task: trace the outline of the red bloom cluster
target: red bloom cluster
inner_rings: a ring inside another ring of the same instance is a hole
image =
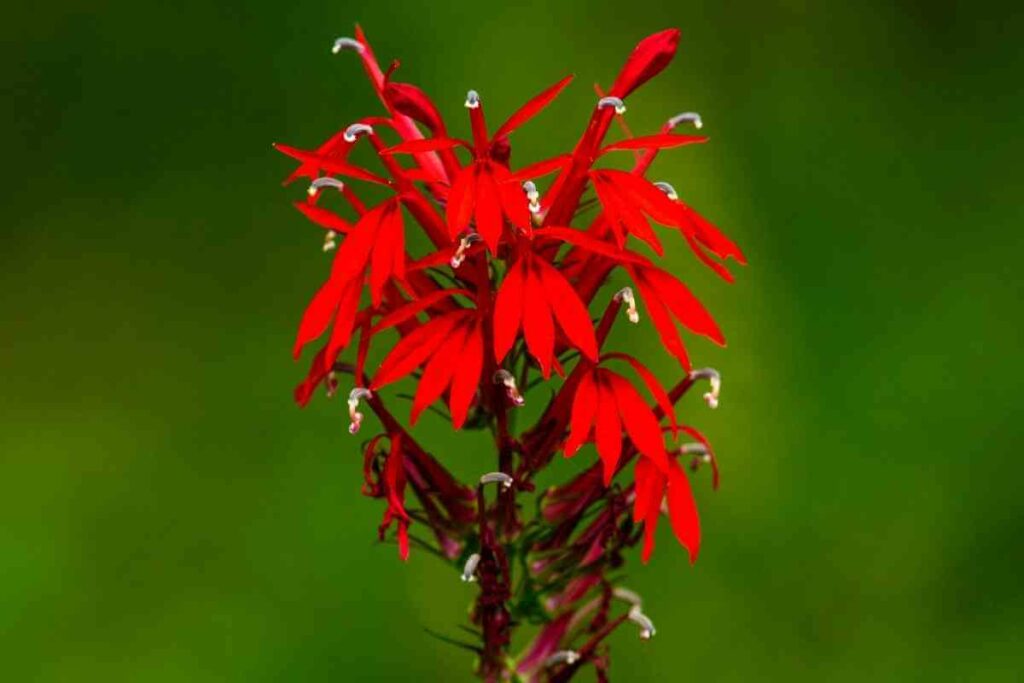
[[[674,132],[681,123],[701,127],[699,115],[673,116],[658,133],[633,138],[623,122],[626,96],[666,67],[676,52],[680,33],[672,29],[649,36],[636,47],[606,95],[600,97],[574,150],[518,168],[511,163],[513,134],[547,107],[573,80],[568,76],[536,95],[489,134],[481,96],[471,89],[465,100],[471,135],[467,141],[452,136],[436,105],[416,86],[395,81],[396,61],[384,72],[358,26],[355,39],[339,38],[334,49],[358,54],[385,113],[357,121],[312,150],[275,145],[300,164],[287,180],[309,179],[308,196],[295,207],[325,232],[324,250],[336,250],[329,275],[302,316],[294,348],[295,357],[313,340],[326,337],[295,397],[304,406],[321,383],[333,395],[343,371],[354,376],[348,404],[352,433],[361,425],[360,401],[367,401],[384,430],[366,444],[366,494],[388,501],[380,536],[394,523],[402,559],[408,555],[410,524],[417,520],[432,528],[443,556],[467,561],[465,578],[480,577],[481,595],[475,615],[484,636],[480,670],[494,672],[504,666],[499,650],[507,642],[509,573],[504,547],[517,543],[536,558],[529,579],[551,593],[546,605],[559,613],[543,636],[544,650],[531,649],[519,671],[533,675],[587,614],[594,614],[591,632],[599,632],[613,594],[604,570],[614,567],[620,550],[638,541],[632,526],[642,524],[645,562],[665,503],[674,534],[695,560],[701,542],[698,517],[682,455],[716,467],[709,443],[694,428],[677,425],[674,404],[697,379],[710,379],[709,403],[717,403],[718,375],[712,370],[693,371],[677,325],[723,345],[721,330],[687,287],[642,252],[664,253],[655,223],[681,236],[699,260],[729,282],[725,259],[745,262],[738,247],[679,198],[671,185],[644,177],[660,150],[705,142],[707,138]],[[482,479],[502,483],[497,502],[488,506],[480,483],[476,491],[456,481],[386,408],[378,391],[414,373],[418,378],[409,424],[443,398],[455,429],[489,426],[494,430],[498,472]],[[623,306],[634,324],[644,309],[667,350],[687,373],[670,392],[633,356],[601,349]],[[593,441],[600,461],[572,482],[545,494],[539,520],[547,531],[533,534],[519,521],[516,493],[532,491],[532,478],[560,449],[569,457]],[[509,411],[522,404],[533,373],[555,382],[554,396],[535,425],[516,434],[510,428]],[[618,270],[633,282],[608,301],[596,325],[590,315],[600,290]],[[551,663],[570,673],[587,657],[601,670],[600,641]],[[380,336],[398,336],[376,371],[367,373],[367,357]],[[373,172],[348,160],[360,142],[371,146],[381,167]],[[353,187],[361,183],[383,187],[388,197],[368,207]],[[628,151],[636,157],[631,171],[598,166],[608,155]],[[420,228],[432,247],[423,253],[409,253],[407,230]],[[635,460],[633,483],[614,485],[613,481],[629,460]],[[628,137],[606,145],[605,139],[617,119]],[[423,510],[407,508],[406,485],[412,488]],[[600,209],[587,226],[579,225],[580,216],[594,204]],[[602,594],[585,609],[577,605],[596,590]],[[635,604],[627,616],[647,630]],[[682,432],[697,441],[668,447]],[[358,337],[351,363],[340,359]],[[631,375],[607,367],[619,362]]]

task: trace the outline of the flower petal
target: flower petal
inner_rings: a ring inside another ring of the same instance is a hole
[[[554,352],[554,323],[544,287],[534,269],[527,266],[525,272],[524,300],[523,305],[523,332],[529,352],[537,360],[544,378],[549,378]]]
[[[668,469],[668,458],[660,425],[657,419],[645,401],[629,381],[620,375],[606,371],[605,376],[614,394],[623,425],[631,440],[641,454],[647,457],[663,472]]]
[[[460,355],[453,377],[449,397],[449,406],[452,417],[453,426],[456,430],[461,429],[465,422],[469,408],[475,395],[480,382],[483,365],[483,336],[479,321],[466,334],[465,344]]]
[[[452,328],[469,314],[469,310],[459,310],[444,315],[433,320],[418,328],[400,340],[382,362],[371,384],[371,389],[376,390],[403,377],[411,372],[432,354],[443,341]]]
[[[584,372],[577,385],[572,406],[569,426],[570,432],[563,448],[566,457],[572,457],[589,437],[596,412],[598,395],[596,386],[591,372]]]
[[[568,84],[573,80],[573,76],[569,75],[537,95],[509,117],[494,134],[492,139],[496,140],[506,137],[519,127],[535,116],[553,101]]]
[[[476,189],[476,164],[471,164],[462,169],[454,181],[450,190],[446,207],[446,217],[448,225],[449,236],[455,237],[465,230],[472,218]]]
[[[435,136],[444,132],[445,128],[442,118],[437,108],[430,99],[420,88],[411,84],[395,82],[389,82],[384,88],[384,95],[386,99],[396,111],[415,120],[428,128]]]
[[[500,364],[511,349],[514,343],[523,318],[523,306],[525,279],[525,262],[522,257],[510,266],[496,296],[493,315],[494,335],[494,350],[496,362]]]
[[[592,361],[596,361],[598,353],[596,338],[589,313],[576,292],[559,271],[539,257],[534,263],[554,315],[565,335],[582,354]]]
[[[502,235],[504,223],[500,196],[497,185],[491,172],[491,164],[477,164],[475,208],[474,212],[477,231],[484,240],[492,254],[496,254],[499,242]]]
[[[297,201],[292,204],[311,221],[322,228],[338,232],[345,233],[349,232],[352,228],[351,224],[332,212],[316,205],[303,201]]]
[[[668,497],[669,516],[673,533],[679,541],[688,551],[691,563],[695,562],[699,553],[701,533],[698,513],[688,476],[680,467],[674,466],[669,470]]]
[[[458,326],[447,334],[442,342],[426,364],[422,376],[419,381],[413,402],[410,418],[410,424],[414,426],[423,410],[439,398],[448,386],[458,363],[460,354],[465,344],[467,330],[462,326]]]
[[[672,148],[685,145],[703,143],[707,141],[708,137],[668,134],[653,134],[655,135],[641,136],[627,139],[610,144],[602,149],[599,154],[615,151],[651,149],[661,149]]]
[[[595,444],[603,466],[603,483],[607,487],[615,475],[622,448],[622,427],[614,394],[612,389],[606,382],[607,371],[600,371],[597,377],[597,391],[598,395],[594,430],[595,434]]]

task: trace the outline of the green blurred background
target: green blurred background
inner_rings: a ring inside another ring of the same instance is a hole
[[[628,120],[636,132],[649,131],[680,109],[701,111],[713,143],[663,155],[654,172],[743,245],[751,264],[731,287],[707,275],[678,242],[669,249],[671,262],[714,313],[731,341],[728,350],[692,343],[694,360],[723,370],[722,406],[716,413],[688,400],[682,414],[712,437],[722,459],[723,487],[713,496],[704,473],[697,487],[706,538],[700,560],[692,569],[665,529],[651,565],[629,567],[629,584],[647,597],[660,634],[649,644],[624,631],[613,640],[614,680],[1012,680],[1021,675],[1024,623],[1021,479],[1021,139],[1024,18],[1017,3],[900,2],[546,3],[170,3],[61,1],[7,7],[2,32],[3,227],[0,254],[0,666],[10,681],[357,681],[469,679],[468,655],[428,638],[423,627],[451,633],[464,618],[472,593],[452,569],[417,551],[406,566],[373,536],[383,507],[359,495],[360,462],[339,401],[317,400],[304,412],[292,405],[291,390],[306,369],[288,356],[304,303],[327,272],[318,233],[288,205],[303,189],[279,187],[291,164],[268,147],[273,140],[310,148],[359,116],[379,111],[353,55],[331,56],[330,42],[361,20],[381,60],[403,59],[400,77],[432,92],[455,131],[465,132],[463,93],[476,87],[496,119],[568,71],[579,77],[556,105],[515,136],[520,164],[572,144],[593,104],[592,82],[608,83],[638,38],[671,25],[684,30],[679,57],[666,73],[631,98]],[[467,476],[491,465],[474,436],[451,436],[440,420],[426,420],[415,432]],[[677,369],[643,326],[618,340],[670,378]]]

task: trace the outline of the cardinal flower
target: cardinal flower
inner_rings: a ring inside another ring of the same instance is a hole
[[[647,563],[654,548],[655,533],[662,510],[662,501],[667,499],[667,510],[673,532],[677,539],[688,551],[691,563],[696,561],[700,545],[700,527],[698,514],[688,476],[675,460],[670,460],[667,472],[659,469],[648,460],[638,458],[635,468],[635,489],[634,520],[644,523],[644,546],[642,552],[642,561]]]

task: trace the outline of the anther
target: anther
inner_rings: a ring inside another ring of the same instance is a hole
[[[573,650],[561,650],[554,653],[544,661],[544,666],[549,667],[564,663],[570,665],[575,664],[580,658],[580,654]]]
[[[478,233],[469,233],[461,239],[458,248],[450,260],[450,264],[453,269],[459,268],[464,261],[469,248],[473,243],[482,240]]]
[[[640,639],[648,640],[656,634],[656,630],[652,621],[640,610],[639,606],[634,606],[629,610],[628,618],[640,627]]]
[[[655,187],[656,187],[665,193],[670,200],[674,201],[678,199],[678,195],[675,190],[673,186],[669,183],[664,181],[658,181],[653,183]]]
[[[510,372],[504,369],[500,369],[495,372],[493,379],[494,383],[500,383],[504,385],[506,389],[506,393],[509,399],[517,406],[524,406],[525,400],[518,390],[515,378]]]
[[[331,187],[336,189],[340,192],[344,187],[344,183],[336,178],[328,176],[325,176],[314,179],[307,190],[307,193],[311,196],[315,196],[317,192],[326,187]]]
[[[336,232],[332,230],[328,230],[325,236],[324,241],[322,248],[323,252],[328,252],[336,248],[336,244],[335,240],[337,236]]]
[[[601,109],[609,107],[614,107],[616,114],[620,115],[626,113],[626,107],[622,99],[616,97],[612,97],[603,97],[598,101],[597,108]]]
[[[501,488],[506,491],[512,487],[514,480],[510,475],[502,472],[491,472],[481,476],[480,481],[481,486],[491,483],[496,483],[500,484]]]
[[[342,51],[345,50],[353,51],[361,54],[365,48],[362,44],[353,38],[346,37],[342,37],[335,40],[332,49],[332,53],[337,54]]]
[[[362,413],[358,412],[359,400],[372,398],[372,393],[369,389],[361,387],[357,387],[351,390],[347,403],[348,405],[350,420],[349,433],[356,434],[359,430],[364,417]]]
[[[639,323],[639,316],[634,293],[630,287],[625,287],[617,292],[614,297],[614,300],[624,302],[627,306],[627,317],[630,322],[634,324]]]
[[[678,451],[679,455],[693,455],[690,464],[691,471],[696,471],[702,463],[711,463],[712,457],[707,448],[704,444],[695,442],[683,444],[679,446]]]
[[[369,125],[361,123],[354,123],[347,127],[343,134],[343,138],[345,142],[352,143],[356,141],[360,135],[373,134],[373,128]]]
[[[481,557],[479,553],[472,553],[467,559],[461,575],[462,582],[475,582],[476,578],[475,574],[478,563],[479,564]]]
[[[541,210],[541,206],[539,202],[539,193],[535,184],[533,181],[525,181],[522,186],[529,202],[529,210],[534,214],[538,214]]]
[[[721,377],[717,370],[710,368],[704,368],[695,370],[690,373],[691,380],[704,379],[710,380],[710,391],[702,395],[704,400],[710,408],[714,409],[718,407],[721,384]]]
[[[697,129],[701,129],[703,124],[701,117],[697,112],[684,112],[671,117],[666,124],[670,131],[682,123],[690,123]]]
[[[478,93],[474,90],[468,90],[465,102],[465,107],[471,109],[477,109],[480,105],[480,98]]]
[[[629,589],[621,587],[617,587],[613,589],[613,597],[626,602],[630,604],[631,606],[639,609],[642,604],[642,599],[637,593]]]

